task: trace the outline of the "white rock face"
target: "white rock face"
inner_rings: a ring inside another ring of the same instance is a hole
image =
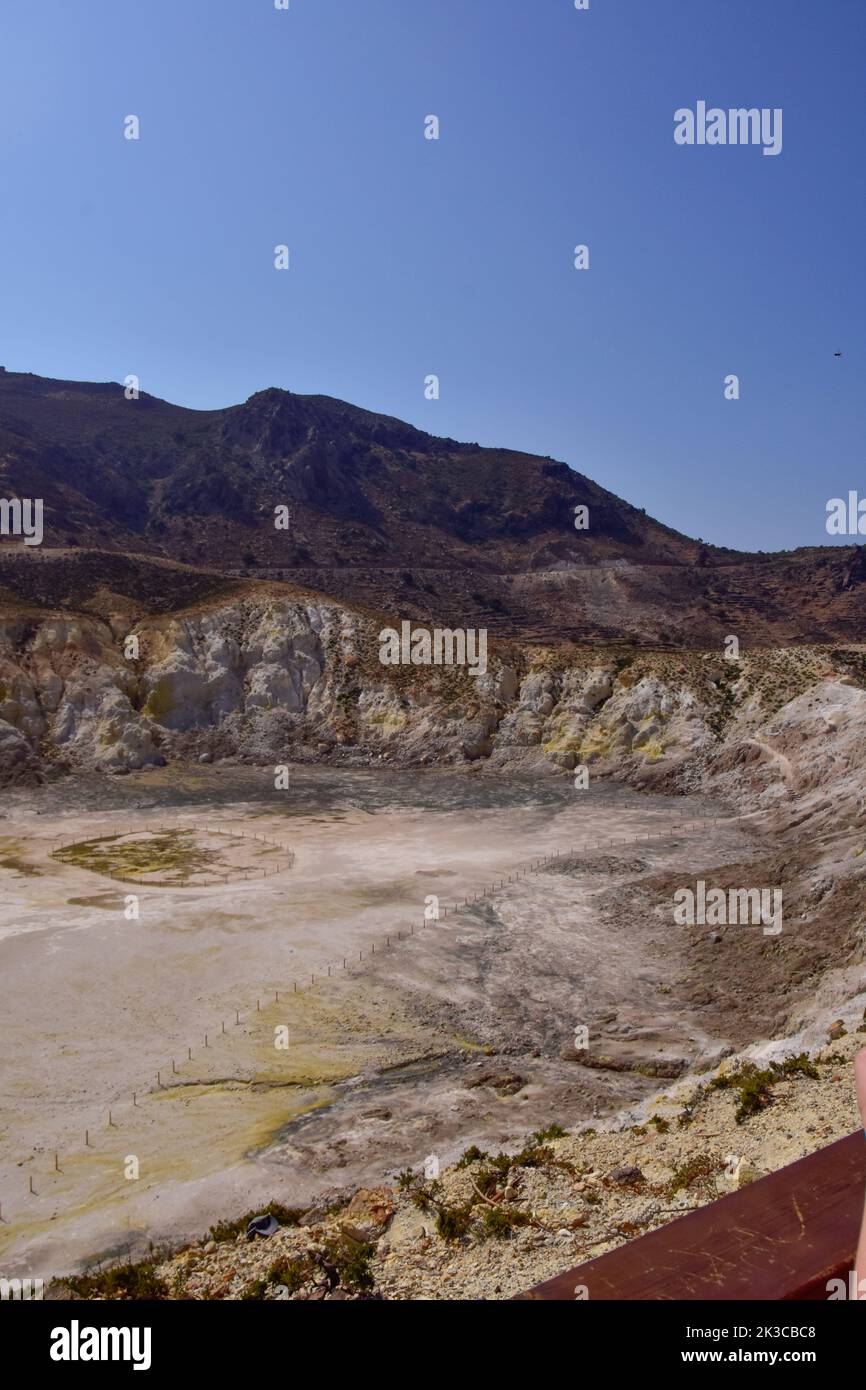
[[[178,616],[148,618],[137,625],[139,659],[124,658],[125,623],[119,614],[110,623],[88,617],[48,616],[36,625],[12,619],[0,624],[0,779],[34,775],[41,763],[124,772],[174,759],[238,758],[258,763],[337,756],[358,763],[383,761],[403,765],[474,763],[496,769],[560,773],[578,765],[639,783],[675,778],[687,768],[690,788],[705,784],[722,793],[769,805],[790,791],[826,788],[830,774],[859,789],[866,745],[866,694],[847,669],[820,676],[828,654],[763,653],[732,668],[715,654],[662,657],[647,652],[595,664],[584,650],[568,654],[526,650],[519,664],[503,665],[491,651],[487,674],[475,679],[459,668],[388,667],[380,663],[377,621],[325,599],[241,598]]]
[[[28,782],[35,780],[39,774],[39,764],[31,745],[25,736],[8,722],[2,721],[0,725],[0,785],[12,785],[19,781]]]

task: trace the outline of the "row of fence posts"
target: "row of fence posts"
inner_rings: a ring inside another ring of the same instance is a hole
[[[471,897],[467,897],[456,908],[469,907],[532,873],[537,873],[544,867],[565,857],[564,851],[557,850],[553,853],[519,866],[497,885],[496,881]],[[658,832],[632,836],[618,837],[590,842],[579,848],[582,853],[607,846],[663,839],[690,830],[720,824],[720,817],[699,821],[685,822]],[[281,994],[297,994],[314,987],[317,981],[332,977],[332,968],[346,970],[350,967],[348,957],[343,957],[339,965],[334,962],[310,974],[310,984],[299,986],[297,981],[291,982],[291,989],[274,990],[274,1002],[279,1004]],[[415,927],[411,924],[407,932],[398,929],[396,936],[398,940],[415,937]],[[168,1068],[160,1068],[156,1074],[156,1089],[164,1089],[163,1070],[168,1074]],[[90,1129],[84,1129],[85,1147],[93,1148]],[[36,1196],[41,1195],[33,1188],[33,1176],[29,1176],[28,1194]],[[202,1046],[209,1049],[213,1035],[205,1032]],[[110,1107],[108,1113],[108,1127],[117,1128]],[[132,1105],[137,1108],[140,1091],[132,1091]],[[61,1173],[58,1152],[54,1153],[54,1170]],[[171,1058],[171,1075],[179,1075],[175,1058]],[[385,936],[385,950],[391,947],[393,932]],[[241,1012],[236,1009],[234,1026],[241,1026]],[[376,956],[376,944],[372,943],[367,955]],[[218,1036],[226,1035],[226,1025],[223,1019]],[[187,1047],[187,1063],[193,1060],[192,1047]],[[256,1000],[255,1012],[261,1012],[262,998]],[[420,930],[430,926],[430,921],[422,918]],[[573,846],[568,852],[569,857],[577,855],[578,850]],[[363,961],[365,953],[362,948],[358,954],[358,963]],[[0,1202],[0,1222],[6,1223]],[[447,907],[442,910],[443,918],[447,918]],[[69,843],[84,843],[77,840]]]

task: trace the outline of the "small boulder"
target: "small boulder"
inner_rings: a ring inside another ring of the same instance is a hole
[[[280,1226],[272,1214],[267,1213],[254,1218],[248,1223],[246,1235],[248,1240],[253,1240],[257,1238],[267,1238],[273,1236],[280,1230]]]
[[[396,1207],[391,1190],[386,1188],[362,1189],[355,1193],[342,1215],[340,1224],[344,1231],[357,1240],[370,1241],[380,1236],[393,1217]]]
[[[645,1180],[642,1171],[637,1167],[623,1167],[615,1169],[610,1175],[610,1180],[622,1186],[632,1186]]]
[[[734,1188],[738,1189],[746,1186],[764,1175],[762,1171],[746,1159],[741,1157],[736,1164],[732,1180]]]

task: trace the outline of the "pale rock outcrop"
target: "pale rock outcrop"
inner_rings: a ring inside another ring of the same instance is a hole
[[[125,657],[126,623],[65,614],[0,622],[0,777],[7,781],[35,775],[44,763],[122,773],[173,759],[234,759],[262,763],[335,757],[360,764],[382,761],[399,765],[466,764],[493,769],[558,775],[581,764],[597,775],[687,789],[702,786],[757,806],[781,803],[789,792],[860,796],[860,771],[866,755],[866,700],[858,653],[849,653],[836,671],[826,650],[760,652],[730,664],[718,655],[634,653],[601,662],[586,650],[526,650],[503,664],[491,650],[485,675],[472,678],[463,667],[384,667],[379,658],[378,624],[374,618],[324,599],[269,595],[141,621],[135,628],[139,657]]]
[[[33,747],[23,733],[3,719],[0,723],[0,785],[30,784],[41,780],[41,771],[39,759]]]

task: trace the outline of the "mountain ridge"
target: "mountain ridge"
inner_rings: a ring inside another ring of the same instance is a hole
[[[692,646],[715,646],[731,631],[748,643],[808,642],[866,637],[858,590],[866,575],[863,547],[811,547],[765,555],[706,545],[661,523],[563,462],[514,450],[463,443],[334,398],[265,388],[238,405],[198,412],[144,393],[129,401],[121,384],[73,382],[0,371],[0,492],[44,499],[45,552],[80,573],[72,552],[89,555],[91,568],[117,569],[106,554],[136,556],[139,570],[163,558],[227,578],[284,582],[411,619],[488,627],[520,640],[623,640]],[[10,557],[21,545],[10,539],[0,545],[1,582],[22,598],[35,584]],[[588,510],[588,529],[575,530],[575,508]],[[288,530],[275,527],[277,508],[287,509]]]

